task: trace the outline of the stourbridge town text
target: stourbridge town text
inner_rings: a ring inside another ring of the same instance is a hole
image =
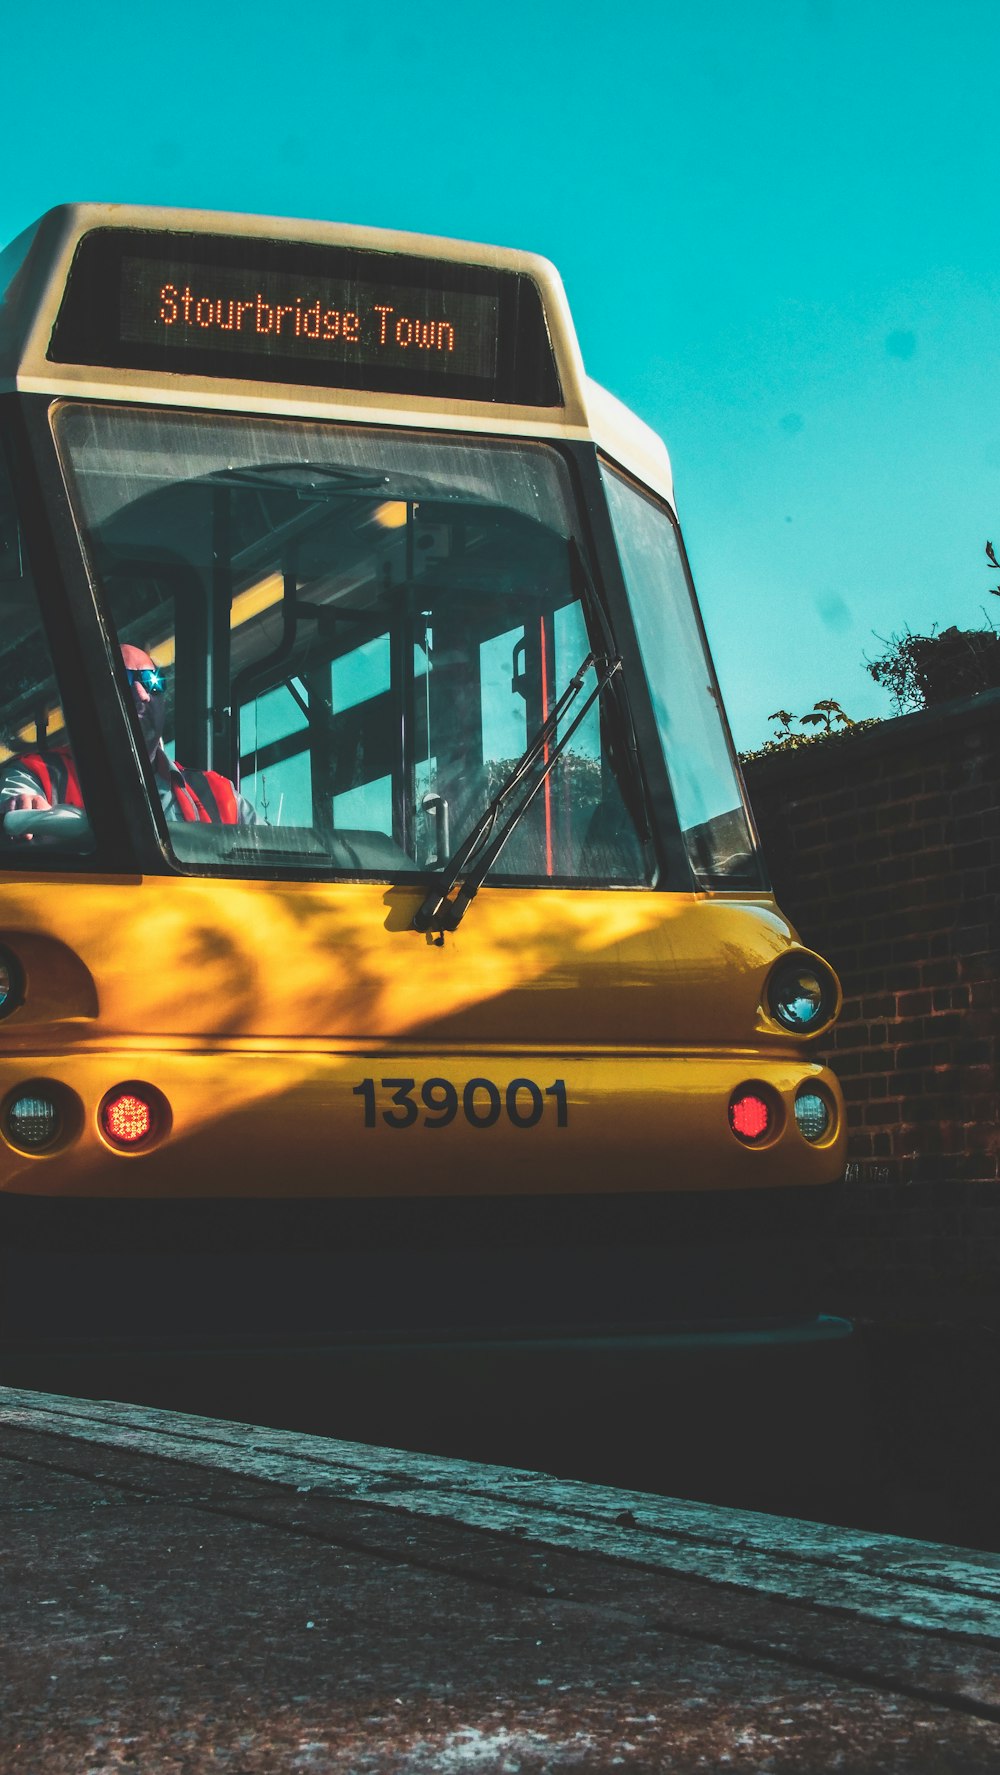
[[[290,303],[269,303],[259,291],[247,299],[195,296],[187,283],[182,289],[168,282],[160,290],[159,320],[166,326],[240,333],[256,336],[292,337],[316,341],[340,340],[347,343],[361,343],[363,325],[366,342],[377,346],[454,352],[455,330],[446,320],[426,320],[397,313],[391,304],[375,303],[361,314],[350,309],[324,308],[318,299],[307,307],[300,298]]]

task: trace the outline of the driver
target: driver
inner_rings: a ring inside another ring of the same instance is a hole
[[[188,769],[170,761],[161,742],[166,712],[164,672],[147,653],[127,643],[120,650],[133,696],[137,721],[153,769],[164,816],[168,820],[245,826],[256,822],[255,811],[229,780],[215,771]],[[57,806],[84,808],[76,765],[68,747],[59,747],[21,755],[10,761],[0,781],[0,818],[17,811],[50,811]]]

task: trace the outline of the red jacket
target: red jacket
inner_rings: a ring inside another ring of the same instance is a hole
[[[169,768],[171,786],[182,819],[188,822],[238,824],[238,803],[233,783],[215,771],[186,770],[172,763]],[[20,755],[13,763],[37,776],[42,793],[52,806],[63,805],[79,808],[84,806],[75,762],[69,748],[59,747],[43,753],[38,752]]]

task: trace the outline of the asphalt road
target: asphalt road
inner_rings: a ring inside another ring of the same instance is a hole
[[[5,1653],[0,1768],[21,1775],[201,1774],[404,1775],[608,1775],[608,1770],[733,1775],[993,1775],[1000,1764],[1000,1563],[997,1556],[478,1465],[131,1406],[97,1404],[0,1389],[0,1438],[5,1546]]]

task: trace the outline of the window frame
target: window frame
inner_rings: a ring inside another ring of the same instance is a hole
[[[159,406],[150,390],[134,402],[70,392],[0,396],[0,420],[11,441],[11,469],[26,530],[26,544],[37,584],[47,589],[39,599],[97,847],[87,859],[38,854],[32,865],[59,873],[157,874],[197,879],[386,884],[417,889],[432,878],[433,871],[383,872],[273,865],[258,861],[233,863],[185,862],[174,855],[151,769],[138,742],[130,707],[130,697],[103,591],[92,581],[67,493],[54,435],[55,413],[60,407],[85,403],[107,407]],[[604,604],[622,659],[635,748],[631,756],[647,817],[652,855],[649,881],[492,874],[488,886],[626,892],[698,892],[679,827],[658,727],[652,708],[601,473],[601,462],[666,511],[676,528],[688,582],[691,574],[679,527],[669,507],[592,442],[525,433],[497,434],[475,428],[443,434],[428,415],[410,429],[398,421],[393,428],[488,445],[494,442],[553,450],[566,467],[584,567]],[[182,410],[218,419],[220,409],[185,402]],[[319,422],[382,431],[383,426],[318,417]],[[259,413],[226,406],[234,418],[259,419]],[[691,590],[696,617],[711,664],[698,602]],[[736,894],[768,892],[762,888],[735,887]],[[272,414],[293,424],[300,414]],[[117,695],[107,696],[109,675]],[[735,761],[727,723],[726,738]]]
[[[679,519],[668,501],[654,492],[605,452],[598,452],[599,467],[612,475],[666,518],[672,530],[697,634],[702,650],[721,733],[750,838],[756,879],[736,881],[721,875],[709,881],[695,872],[677,810],[675,793],[670,787],[670,801],[679,839],[684,848],[688,869],[696,891],[715,895],[729,893],[746,897],[770,892],[770,886],[759,834],[747,792],[738,754],[735,747]],[[663,736],[653,710],[644,661],[638,648],[646,693],[644,701],[649,707],[657,737],[657,745],[669,782],[670,768]],[[606,502],[618,563],[621,582],[631,615],[632,607],[610,508]]]
[[[142,871],[157,867],[162,856],[153,816],[137,767],[140,763],[138,741],[128,710],[125,671],[116,671],[111,642],[91,587],[74,522],[64,491],[48,423],[51,396],[0,395],[0,442],[15,497],[25,553],[37,593],[42,627],[48,646],[95,847],[84,856],[46,847],[33,851],[12,845],[0,851],[0,867],[6,874],[107,875],[137,878]],[[97,685],[112,691],[98,696]],[[122,721],[128,734],[123,744]]]

